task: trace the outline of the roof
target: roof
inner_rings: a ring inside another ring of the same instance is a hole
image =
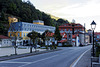
[[[63,38],[67,38],[67,34],[64,32],[62,33],[60,33]]]
[[[71,41],[74,42],[76,41]]]
[[[0,39],[11,39],[9,37],[2,35],[0,35]]]
[[[47,32],[46,36],[48,36],[52,37],[54,34],[55,33],[51,33]]]
[[[60,33],[63,38],[67,38],[67,34],[64,32],[62,33]],[[49,33],[49,32],[45,35],[48,36],[53,37],[54,33]]]
[[[77,35],[78,37],[78,34],[77,34],[71,36],[73,37],[71,38],[75,39]]]
[[[60,43],[67,42],[67,39],[63,40],[57,41]]]
[[[96,32],[93,34],[97,35],[100,35],[100,32]]]
[[[72,25],[74,25],[74,27],[81,27],[84,28],[82,27],[84,26],[79,23],[68,23],[64,24],[58,27],[73,27]]]

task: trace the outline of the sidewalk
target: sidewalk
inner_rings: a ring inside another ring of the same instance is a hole
[[[91,67],[91,50],[88,50],[90,51],[86,52],[76,65],[75,67]]]
[[[3,54],[2,56],[0,56],[0,61],[10,60],[10,59],[16,59],[16,58],[27,57],[27,56],[38,55],[38,54],[48,53],[48,52],[54,52],[54,51],[57,51],[62,49],[55,49],[56,50],[36,49],[40,51],[29,53],[29,52],[28,53],[27,52],[25,52],[25,50],[23,50],[24,52],[21,51],[22,49],[19,50],[19,52],[20,54],[17,53],[17,55],[10,55],[11,53],[8,55],[8,53],[7,54],[3,53],[3,51],[2,51],[2,54]],[[11,49],[11,48],[8,48],[7,50]],[[7,55],[7,56],[3,56],[3,55]],[[14,48],[12,48],[14,50]],[[33,49],[33,51],[35,50]],[[4,49],[3,49],[4,50]],[[6,51],[7,52],[7,51]],[[1,52],[0,52],[1,53]],[[10,56],[9,56],[10,55]]]
[[[0,57],[5,56],[9,56],[15,54],[15,48],[13,47],[10,47],[6,48],[0,48]],[[19,54],[30,53],[30,48],[19,48],[21,49],[17,48],[17,54]],[[45,51],[47,49],[36,49],[39,51]],[[33,47],[32,51],[34,52],[35,50]]]

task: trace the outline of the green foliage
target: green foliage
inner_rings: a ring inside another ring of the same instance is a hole
[[[32,42],[33,40],[33,45],[35,43],[35,39],[38,37],[38,33],[34,31],[31,32],[27,34],[29,35],[27,35],[30,39],[31,37]]]
[[[98,44],[96,44],[96,57],[99,57],[100,51],[100,45]]]
[[[0,0],[0,14],[1,18],[0,16],[0,21],[6,21],[7,24],[8,22],[7,23],[8,19],[7,19],[9,15],[10,16],[16,16],[19,20],[20,21],[26,22],[33,23],[33,20],[43,20],[45,25],[52,26],[56,26],[56,24],[60,25],[64,23],[66,23],[66,21],[62,19],[58,19],[56,22],[56,20],[51,18],[51,16],[45,13],[40,11],[41,10],[36,9],[34,5],[29,1],[25,2],[22,2],[22,0]],[[3,34],[2,31],[1,34]]]
[[[60,19],[57,20],[57,24],[60,25],[67,23],[69,23],[68,20],[65,20],[60,18]]]
[[[4,11],[1,12],[1,16],[0,20],[5,21],[6,19]]]
[[[56,28],[54,36],[56,39],[57,40],[61,40],[62,36],[61,37],[60,32],[58,26],[56,26]]]

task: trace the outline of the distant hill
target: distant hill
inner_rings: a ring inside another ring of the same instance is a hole
[[[60,18],[53,15],[49,15],[52,16],[50,17],[57,20],[60,19]]]
[[[32,23],[34,19],[35,20],[43,20],[45,25],[52,26],[60,25],[66,23],[70,23],[68,21],[66,22],[67,21],[58,17],[56,17],[52,15],[50,15],[35,8],[35,7],[29,0],[26,2],[21,1],[23,0],[0,0],[0,34],[8,35],[7,34],[7,32],[9,28],[8,27],[8,18],[9,16],[13,16],[17,18],[18,18],[19,21],[27,22]],[[6,32],[1,32],[4,31]]]

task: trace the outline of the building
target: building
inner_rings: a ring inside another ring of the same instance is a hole
[[[18,22],[18,19],[14,17],[8,17],[9,26],[10,28],[10,24],[16,22]]]
[[[59,26],[60,33],[61,33],[65,32],[67,35],[67,41],[71,44],[73,44],[72,41],[74,35],[78,34],[79,41],[78,42],[83,45],[84,45],[85,41],[85,34],[84,36],[85,33],[84,26],[80,25],[82,24],[76,23],[69,23]],[[75,37],[77,37],[76,35]],[[73,35],[73,33],[74,33],[74,34]]]
[[[89,30],[86,31],[88,31],[89,39],[89,43],[92,43],[93,42],[93,38],[92,31],[90,28]]]
[[[38,20],[33,20],[33,24],[37,24],[44,25],[44,21]]]
[[[100,32],[95,32],[94,35],[95,38],[93,39],[97,42],[100,41]]]
[[[10,38],[6,36],[2,35],[0,35],[0,47],[11,46],[12,46],[12,43]]]
[[[20,38],[22,38],[23,41],[23,43],[25,43],[30,41],[29,38],[27,37],[27,35],[29,32],[32,32],[33,30],[41,34],[47,30],[49,30],[53,32],[55,31],[55,27],[52,27],[52,26],[40,25],[40,24],[27,23],[27,22],[15,22],[15,23],[11,23],[9,30],[8,30],[8,35],[9,37],[14,37],[14,35],[16,35],[16,37],[20,39]],[[19,37],[21,37],[19,38]]]

